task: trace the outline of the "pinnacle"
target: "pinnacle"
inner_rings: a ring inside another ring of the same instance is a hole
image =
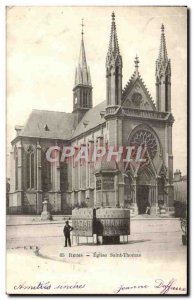
[[[115,14],[116,13],[112,12],[112,18],[111,31],[110,38],[109,47],[108,54],[115,53],[113,54],[118,53],[119,55],[119,47],[117,33],[115,19]]]
[[[165,30],[164,26],[162,23],[161,30],[161,36],[160,43],[159,58],[158,57],[159,62],[164,61],[165,63],[168,59],[167,54],[166,42],[164,30]]]
[[[112,21],[115,21],[115,14],[113,10],[112,15]]]
[[[135,64],[135,68],[138,69],[139,65],[139,57],[136,55],[134,62]]]

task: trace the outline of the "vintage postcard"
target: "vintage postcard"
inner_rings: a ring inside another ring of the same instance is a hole
[[[6,289],[7,294],[146,295],[184,295],[188,294],[187,264],[187,78],[187,6],[156,7],[84,6],[80,7],[60,6],[6,6],[7,102],[7,136],[6,221],[7,228]]]

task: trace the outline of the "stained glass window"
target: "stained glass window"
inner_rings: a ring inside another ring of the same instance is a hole
[[[152,160],[154,158],[156,154],[158,149],[157,148],[157,144],[156,140],[154,136],[150,131],[141,129],[143,130],[141,130],[137,131],[133,136],[131,140],[131,145],[140,146],[146,146],[148,150],[148,152]]]

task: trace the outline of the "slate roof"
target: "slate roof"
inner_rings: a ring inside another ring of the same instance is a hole
[[[41,110],[32,110],[26,123],[22,130],[20,132],[19,136],[32,137],[40,138],[57,139],[68,140],[81,134],[103,123],[104,123],[105,119],[101,117],[100,112],[105,110],[106,105],[104,101],[97,105],[93,108],[86,112],[82,119],[79,123],[75,129],[75,125],[76,115],[73,113],[69,113],[53,111]]]
[[[39,110],[33,110],[30,115],[23,130],[22,130],[20,134],[21,136],[34,137],[44,138],[57,139],[70,139],[72,135],[73,129],[74,129],[75,115],[71,113],[59,112],[55,111]]]
[[[75,137],[101,124],[105,122],[104,118],[101,117],[100,113],[101,111],[105,111],[106,105],[106,101],[104,101],[102,102],[91,109],[85,113],[85,114],[79,123],[74,132],[72,137]]]

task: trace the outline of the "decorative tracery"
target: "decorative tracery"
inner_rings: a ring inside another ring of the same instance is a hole
[[[158,149],[157,148],[157,144],[156,140],[154,136],[150,131],[144,129],[140,129],[142,130],[137,131],[133,136],[130,143],[135,146],[146,146],[149,154],[152,160],[154,158],[156,154]]]
[[[139,92],[135,92],[132,96],[132,100],[133,104],[137,107],[140,107],[140,105],[142,102],[142,96]]]

